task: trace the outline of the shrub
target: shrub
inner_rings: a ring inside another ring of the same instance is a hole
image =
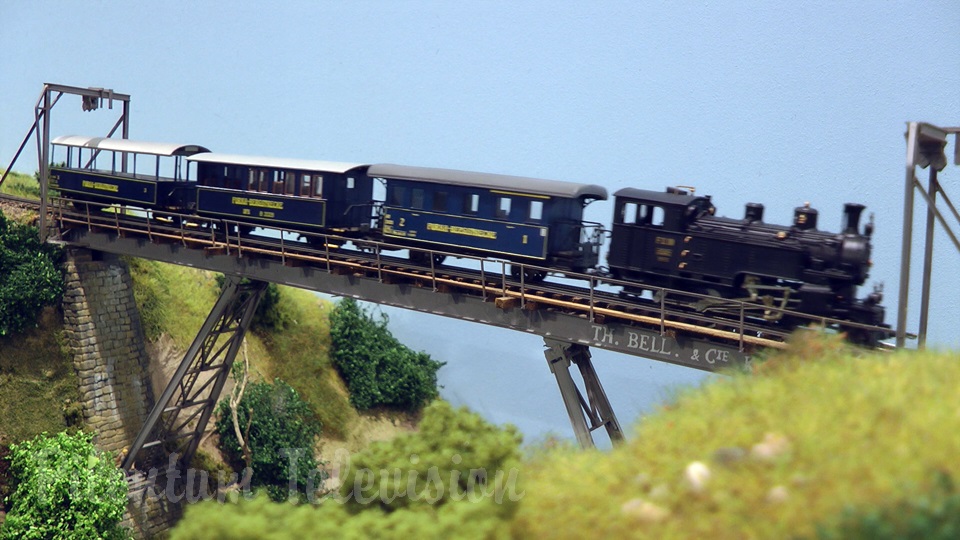
[[[15,492],[7,499],[12,505],[0,532],[0,539],[115,539],[128,537],[127,531],[120,526],[126,504],[127,486],[123,472],[114,465],[112,456],[96,451],[91,442],[92,434],[79,432],[73,435],[62,433],[52,436],[42,434],[31,440],[11,446],[11,469],[18,482]]]
[[[171,540],[260,538],[269,539],[306,538],[432,538],[455,539],[504,538],[508,536],[510,519],[516,508],[520,487],[508,478],[500,483],[508,490],[499,500],[496,496],[497,471],[508,473],[518,469],[520,437],[514,428],[502,428],[489,424],[473,413],[438,401],[425,408],[420,432],[401,436],[389,442],[378,443],[352,457],[349,470],[341,476],[345,483],[342,493],[350,498],[343,504],[334,499],[323,499],[312,505],[296,505],[272,503],[261,497],[224,504],[208,501],[191,506],[171,534]],[[356,479],[373,490],[355,494],[371,498],[368,504],[360,504],[351,487]],[[486,475],[486,485],[476,480],[480,470]]]
[[[387,328],[388,319],[384,314],[378,321],[363,310],[353,299],[345,298],[339,302],[330,317],[331,325],[330,331],[334,364],[340,372],[349,388],[352,403],[359,409],[368,409],[381,405],[404,410],[415,410],[437,397],[438,391],[436,372],[446,363],[433,360],[425,353],[413,351],[399,342]]]
[[[477,501],[489,496],[497,497],[502,516],[512,515],[518,501],[501,491],[498,498],[495,490],[510,488],[518,495],[520,491],[516,484],[519,472],[521,436],[513,426],[503,428],[490,424],[477,414],[463,408],[455,409],[447,402],[438,400],[426,407],[418,432],[401,435],[389,441],[374,443],[351,459],[348,470],[340,475],[342,482],[340,494],[346,500],[348,510],[354,513],[373,507],[390,512],[416,506],[437,507],[466,499]]]
[[[52,245],[40,243],[38,228],[9,221],[0,211],[0,336],[19,332],[29,326],[35,326],[42,307],[54,304],[59,300],[63,290],[63,278],[55,262],[59,257],[58,249]]]
[[[317,464],[313,456],[314,438],[320,435],[321,427],[309,405],[302,400],[296,390],[280,380],[275,380],[273,384],[265,382],[252,383],[247,386],[237,411],[239,427],[252,452],[252,470],[251,487],[261,486],[267,489],[273,500],[284,500],[289,496],[288,489],[293,482],[298,492],[305,493],[315,479]],[[218,405],[216,427],[220,440],[220,448],[239,471],[243,465],[242,450],[234,429],[229,400],[224,400]],[[291,472],[291,458],[295,461]]]
[[[960,537],[960,496],[950,475],[945,472],[938,472],[935,476],[932,488],[927,493],[903,499],[895,504],[888,506],[869,508],[850,508],[844,511],[836,524],[818,526],[818,538],[822,540],[892,540],[903,539],[948,540]]]

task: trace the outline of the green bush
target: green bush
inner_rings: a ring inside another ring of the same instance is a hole
[[[123,472],[114,465],[112,456],[96,451],[91,442],[92,434],[79,432],[73,435],[62,433],[52,436],[42,434],[31,440],[11,446],[11,469],[18,482],[15,492],[6,501],[12,505],[0,532],[1,540],[46,539],[111,539],[128,538],[128,532],[120,526],[126,504],[127,486]]]
[[[823,540],[891,540],[906,539],[929,540],[952,540],[960,537],[960,496],[950,475],[945,472],[940,472],[935,475],[932,488],[927,493],[906,498],[890,506],[867,508],[850,508],[844,511],[836,524],[822,525],[818,527],[818,539]]]
[[[488,495],[498,496],[503,516],[512,515],[518,501],[501,490],[509,488],[517,495],[520,491],[516,484],[519,472],[521,436],[513,426],[503,428],[490,424],[477,414],[463,408],[455,409],[447,402],[438,400],[426,407],[418,432],[401,435],[389,441],[374,443],[351,459],[346,472],[341,474],[340,496],[345,499],[347,508],[353,513],[365,510],[371,505],[389,512],[416,506],[436,507],[466,499],[479,500]]]
[[[331,323],[330,331],[334,363],[343,377],[350,391],[351,401],[358,409],[364,410],[383,405],[403,410],[415,410],[439,396],[436,371],[446,363],[432,360],[426,353],[413,351],[399,342],[387,328],[388,319],[384,314],[378,321],[363,310],[353,299],[345,298],[339,302],[330,317]]]
[[[447,403],[438,401],[425,408],[419,432],[401,436],[389,442],[376,443],[341,466],[350,468],[340,476],[344,483],[340,499],[326,498],[315,504],[294,505],[269,502],[263,497],[226,504],[208,501],[191,506],[171,534],[171,540],[234,539],[254,538],[272,540],[309,538],[456,539],[504,538],[508,536],[510,520],[523,493],[520,484],[520,437],[514,428],[500,428],[483,421],[479,416],[464,409],[455,410]],[[354,492],[356,480],[362,486]]]
[[[279,379],[273,383],[261,382],[248,384],[238,407],[238,423],[252,453],[252,470],[251,487],[265,487],[273,500],[286,500],[290,494],[288,489],[294,481],[297,492],[306,494],[311,485],[316,489],[317,464],[313,456],[314,438],[320,435],[321,427],[309,405],[302,401],[297,391]],[[220,448],[238,471],[244,466],[242,450],[234,428],[229,400],[224,400],[218,405],[216,427],[220,440]],[[291,459],[296,462],[291,472]]]
[[[59,256],[58,249],[51,245],[40,243],[38,228],[11,222],[0,211],[0,336],[17,333],[27,327],[36,325],[38,317],[44,306],[51,305],[58,301],[63,291],[63,277],[56,263]]]

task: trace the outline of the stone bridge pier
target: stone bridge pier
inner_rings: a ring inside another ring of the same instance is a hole
[[[117,256],[80,248],[68,248],[64,265],[65,289],[62,301],[65,337],[71,351],[78,376],[85,424],[96,433],[94,441],[98,448],[123,456],[136,437],[154,403],[149,373],[149,358],[134,297],[132,281],[127,264]],[[148,538],[167,530],[176,518],[178,509],[168,507],[160,501],[141,498],[132,483],[125,523],[139,538]]]

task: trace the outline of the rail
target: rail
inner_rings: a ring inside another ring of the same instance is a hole
[[[537,272],[552,272],[551,268],[496,259],[468,256],[441,250],[417,249],[379,241],[286,228],[270,229],[271,236],[244,234],[245,222],[92,203],[85,203],[76,208],[66,200],[53,198],[50,208],[59,234],[74,227],[110,232],[122,236],[136,236],[155,243],[176,242],[186,248],[241,257],[273,258],[288,266],[307,265],[333,273],[352,273],[374,278],[382,282],[407,282],[441,292],[458,292],[477,295],[505,309],[516,306],[527,311],[543,308],[575,313],[594,323],[620,321],[655,329],[661,336],[678,332],[696,334],[735,344],[743,351],[748,347],[783,348],[786,336],[799,326],[848,332],[858,330],[890,336],[890,329],[802,313],[771,305],[662,288],[650,288],[648,295],[634,296],[623,293],[635,284],[597,274],[564,273],[558,281],[530,282],[526,276]],[[420,251],[429,264],[422,266],[396,254],[405,250]],[[676,306],[701,302],[727,314],[721,315]],[[458,266],[436,264],[437,256],[458,258]],[[772,320],[790,321],[780,325]]]

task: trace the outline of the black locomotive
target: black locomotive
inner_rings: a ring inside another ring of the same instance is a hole
[[[676,187],[660,192],[629,188],[616,191],[611,229],[583,221],[583,208],[592,201],[607,199],[606,189],[597,185],[401,165],[347,163],[216,154],[201,146],[70,136],[53,140],[55,162],[58,149],[67,151],[64,161],[50,171],[62,194],[83,209],[88,202],[115,203],[245,223],[240,231],[260,227],[289,228],[386,242],[412,248],[508,259],[517,278],[521,267],[528,282],[542,280],[547,273],[524,265],[536,265],[560,274],[585,273],[617,283],[628,295],[664,288],[698,294],[683,307],[707,312],[729,310],[731,304],[717,299],[743,299],[760,306],[748,316],[786,325],[798,323],[782,310],[876,326],[883,325],[884,312],[879,291],[857,300],[855,291],[869,277],[872,222],[860,229],[862,204],[846,204],[843,231],[832,233],[817,230],[817,211],[807,205],[796,209],[792,226],[765,224],[762,204],[748,204],[743,218],[718,217],[710,199]],[[410,249],[412,261],[425,264],[441,264],[441,256]],[[853,329],[853,340],[873,344],[884,335]],[[600,266],[600,249],[605,233],[611,236],[607,269]],[[385,200],[374,200],[375,181],[385,183]]]
[[[615,277],[645,286],[676,289],[725,298],[736,298],[780,309],[761,314],[768,319],[780,319],[783,309],[819,316],[849,320],[871,325],[883,325],[884,314],[880,292],[876,290],[864,300],[856,299],[856,289],[869,277],[872,221],[859,230],[864,205],[849,203],[844,208],[844,229],[838,234],[818,230],[818,212],[807,204],[795,209],[793,225],[786,226],[764,223],[764,205],[749,202],[742,219],[718,217],[709,196],[696,196],[683,189],[669,188],[666,193],[627,188],[616,192],[611,243],[608,259],[610,273]],[[710,301],[699,300],[698,305],[705,311],[710,309]]]

